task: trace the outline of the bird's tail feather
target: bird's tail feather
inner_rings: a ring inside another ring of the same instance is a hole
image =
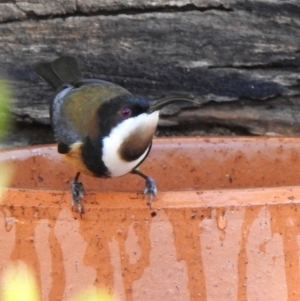
[[[55,89],[59,88],[62,84],[72,84],[82,79],[82,75],[79,69],[76,59],[72,57],[67,56],[63,56],[50,63],[42,63],[38,64],[35,68],[36,73],[42,77],[45,81]]]

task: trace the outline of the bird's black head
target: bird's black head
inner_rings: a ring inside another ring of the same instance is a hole
[[[108,136],[112,130],[118,125],[131,118],[134,118],[142,114],[147,112],[149,108],[149,102],[147,98],[143,97],[138,97],[130,95],[122,95],[108,101],[104,103],[98,108],[97,115],[97,120],[100,137]]]
[[[148,113],[149,107],[148,99],[141,97],[135,97],[129,94],[113,98],[101,104],[96,113],[91,119],[89,134],[86,138],[83,148],[83,156],[85,163],[91,171],[97,174],[101,174],[105,167],[108,175],[113,177],[120,176],[129,172],[134,168],[142,161],[150,147],[158,122],[158,112]],[[96,162],[104,162],[98,166],[96,166]],[[100,159],[96,160],[97,156]]]
[[[91,120],[90,124],[89,133],[85,140],[83,148],[83,158],[86,165],[96,175],[102,175],[104,170],[108,176],[114,177],[123,175],[129,172],[139,164],[145,157],[151,145],[152,139],[156,129],[158,121],[158,112],[148,113],[149,107],[149,103],[147,99],[143,97],[135,97],[129,94],[125,94],[111,99],[100,104],[94,116],[90,116]]]

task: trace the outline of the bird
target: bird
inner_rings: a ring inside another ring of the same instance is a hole
[[[35,67],[35,72],[57,92],[50,104],[50,119],[57,145],[57,151],[69,165],[73,166],[77,173],[71,182],[72,208],[76,205],[80,214],[85,212],[80,200],[84,197],[84,184],[78,180],[81,173],[95,177],[106,178],[123,176],[130,173],[142,177],[145,181],[144,194],[149,196],[148,204],[151,208],[152,200],[157,194],[157,189],[154,179],[140,171],[139,167],[149,154],[159,119],[159,111],[165,106],[178,101],[193,101],[189,99],[180,97],[169,97],[161,99],[152,104],[147,97],[134,95],[119,85],[99,79],[85,79],[82,75],[76,58],[69,56],[61,56],[53,61],[38,63]]]

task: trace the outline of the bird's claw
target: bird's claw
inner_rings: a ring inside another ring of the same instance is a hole
[[[146,187],[144,191],[144,195],[148,194],[149,196],[149,200],[148,204],[151,209],[153,198],[153,197],[157,196],[157,188],[155,182],[152,178],[148,177],[146,180]]]
[[[72,201],[72,209],[76,203],[78,212],[79,212],[81,216],[84,212],[83,207],[80,200],[83,198],[84,194],[84,188],[82,183],[77,181],[75,178],[71,183]]]

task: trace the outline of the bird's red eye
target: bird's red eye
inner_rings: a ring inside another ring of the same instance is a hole
[[[123,107],[120,112],[120,113],[123,118],[127,118],[130,117],[132,112],[130,108],[128,107]]]

